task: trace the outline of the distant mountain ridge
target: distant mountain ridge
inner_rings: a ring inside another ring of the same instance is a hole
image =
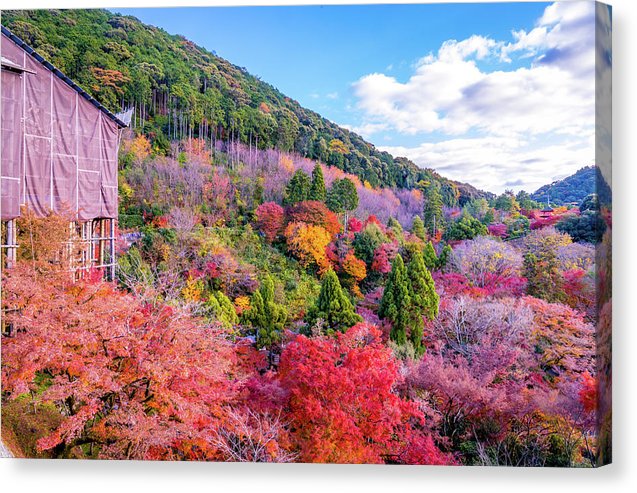
[[[545,204],[549,201],[551,205],[558,205],[558,206],[570,204],[575,205],[579,205],[584,198],[590,194],[599,192],[598,190],[596,166],[587,166],[580,169],[574,174],[562,179],[543,186],[531,194],[531,198],[537,202]]]
[[[374,186],[413,188],[420,182],[438,181],[445,205],[462,205],[473,198],[492,198],[493,194],[444,178],[433,170],[421,168],[410,160],[381,151],[358,135],[337,125],[308,109],[248,72],[179,35],[171,35],[162,29],[144,24],[133,16],[123,16],[104,10],[15,10],[2,12],[2,23],[48,59],[110,110],[118,111],[127,106],[135,107],[134,126],[152,138],[155,148],[170,149],[170,141],[190,137],[238,141],[261,148],[277,148],[327,163],[355,175]]]

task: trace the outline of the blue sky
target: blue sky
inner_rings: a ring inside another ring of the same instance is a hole
[[[574,55],[590,48],[585,39],[587,31],[593,39],[591,12],[587,8],[561,7],[532,2],[528,3],[260,7],[157,8],[117,10],[175,34],[181,34],[263,79],[318,113],[363,135],[366,139],[396,155],[406,155],[422,166],[432,166],[453,179],[472,181],[486,189],[498,192],[506,188],[534,190],[545,182],[569,174],[584,165],[591,164],[589,102],[593,83],[588,64]],[[549,80],[587,87],[574,98],[560,99],[557,108],[550,94],[557,92]],[[574,128],[565,119],[548,126],[541,120],[555,120],[551,106],[563,116],[571,103]],[[530,125],[521,125],[518,120],[532,118],[536,107],[538,115]],[[559,164],[547,160],[559,147]],[[544,95],[547,107],[541,108]]]

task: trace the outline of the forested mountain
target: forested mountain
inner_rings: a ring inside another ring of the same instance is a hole
[[[532,199],[538,202],[546,204],[548,198],[552,205],[578,204],[587,196],[592,193],[597,193],[596,174],[596,166],[588,166],[580,169],[574,174],[563,179],[541,187],[531,195]]]
[[[355,175],[375,186],[413,188],[419,181],[435,179],[440,183],[443,199],[447,205],[463,204],[470,199],[488,195],[468,185],[457,185],[429,170],[420,168],[406,158],[393,158],[390,154],[380,151],[357,135],[329,121],[286,96],[269,84],[179,35],[171,35],[161,29],[144,24],[134,17],[118,15],[105,10],[34,10],[30,11],[3,11],[2,22],[110,109],[116,111],[129,106],[135,106],[134,125],[152,138],[154,147],[168,149],[170,140],[192,137],[238,141],[263,149],[275,147],[284,151],[295,151],[305,157],[320,160]]]

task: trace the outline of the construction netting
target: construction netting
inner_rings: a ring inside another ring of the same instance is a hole
[[[14,219],[20,215],[20,205],[24,204],[41,216],[52,210],[72,209],[80,222],[96,218],[117,218],[117,166],[118,124],[54,73],[2,33],[0,51],[3,59],[20,68],[2,69],[1,90],[1,214],[2,220]]]

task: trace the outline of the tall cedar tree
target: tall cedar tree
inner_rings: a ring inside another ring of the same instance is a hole
[[[423,317],[430,321],[434,319],[437,315],[440,300],[435,288],[434,282],[430,272],[425,265],[423,254],[417,251],[413,256],[407,267],[407,273],[411,287],[411,303],[409,308],[410,320],[410,339],[415,350],[416,355],[421,355],[424,350],[422,343],[422,339],[424,328]]]
[[[238,317],[234,306],[229,298],[222,291],[216,291],[209,295],[206,306],[212,316],[221,323],[223,327],[230,328],[239,323]]]
[[[446,265],[451,255],[452,251],[451,247],[449,245],[445,245],[437,259],[436,266],[437,270],[442,270]]]
[[[348,178],[344,178],[335,180],[327,195],[327,200],[326,204],[330,210],[338,214],[343,213],[345,214],[344,224],[347,226],[348,218],[348,214],[358,207],[359,199],[356,187],[352,181]]]
[[[318,299],[315,306],[309,310],[307,320],[310,325],[314,324],[317,320],[321,319],[329,329],[345,332],[350,327],[362,321],[362,317],[355,312],[354,307],[343,289],[335,272],[331,269],[324,274]]]
[[[423,211],[423,216],[426,227],[429,233],[434,236],[443,224],[442,199],[438,184],[432,181],[425,189],[425,201]]]
[[[420,216],[415,216],[413,220],[411,232],[417,237],[424,241],[426,237],[426,232],[423,221]]]
[[[278,342],[287,320],[287,312],[284,306],[277,304],[274,300],[274,282],[270,276],[266,275],[260,287],[253,296],[251,304],[251,308],[247,311],[245,316],[248,322],[255,328],[257,345],[260,348],[264,348],[269,347]]]
[[[293,205],[299,202],[308,200],[310,191],[311,184],[309,176],[304,171],[299,169],[294,174],[286,186],[285,195],[285,205]]]
[[[436,268],[438,263],[438,259],[435,250],[430,240],[425,246],[423,253],[423,257],[425,265],[429,270]]]
[[[392,263],[392,269],[389,275],[380,304],[378,315],[381,318],[389,320],[392,324],[392,328],[390,334],[390,338],[399,345],[404,345],[407,340],[407,331],[409,324],[409,316],[408,312],[411,302],[409,280],[402,256],[398,254]]]
[[[323,202],[325,202],[327,194],[322,168],[320,164],[316,164],[312,172],[312,179],[310,188],[309,193],[309,200],[313,200]]]

